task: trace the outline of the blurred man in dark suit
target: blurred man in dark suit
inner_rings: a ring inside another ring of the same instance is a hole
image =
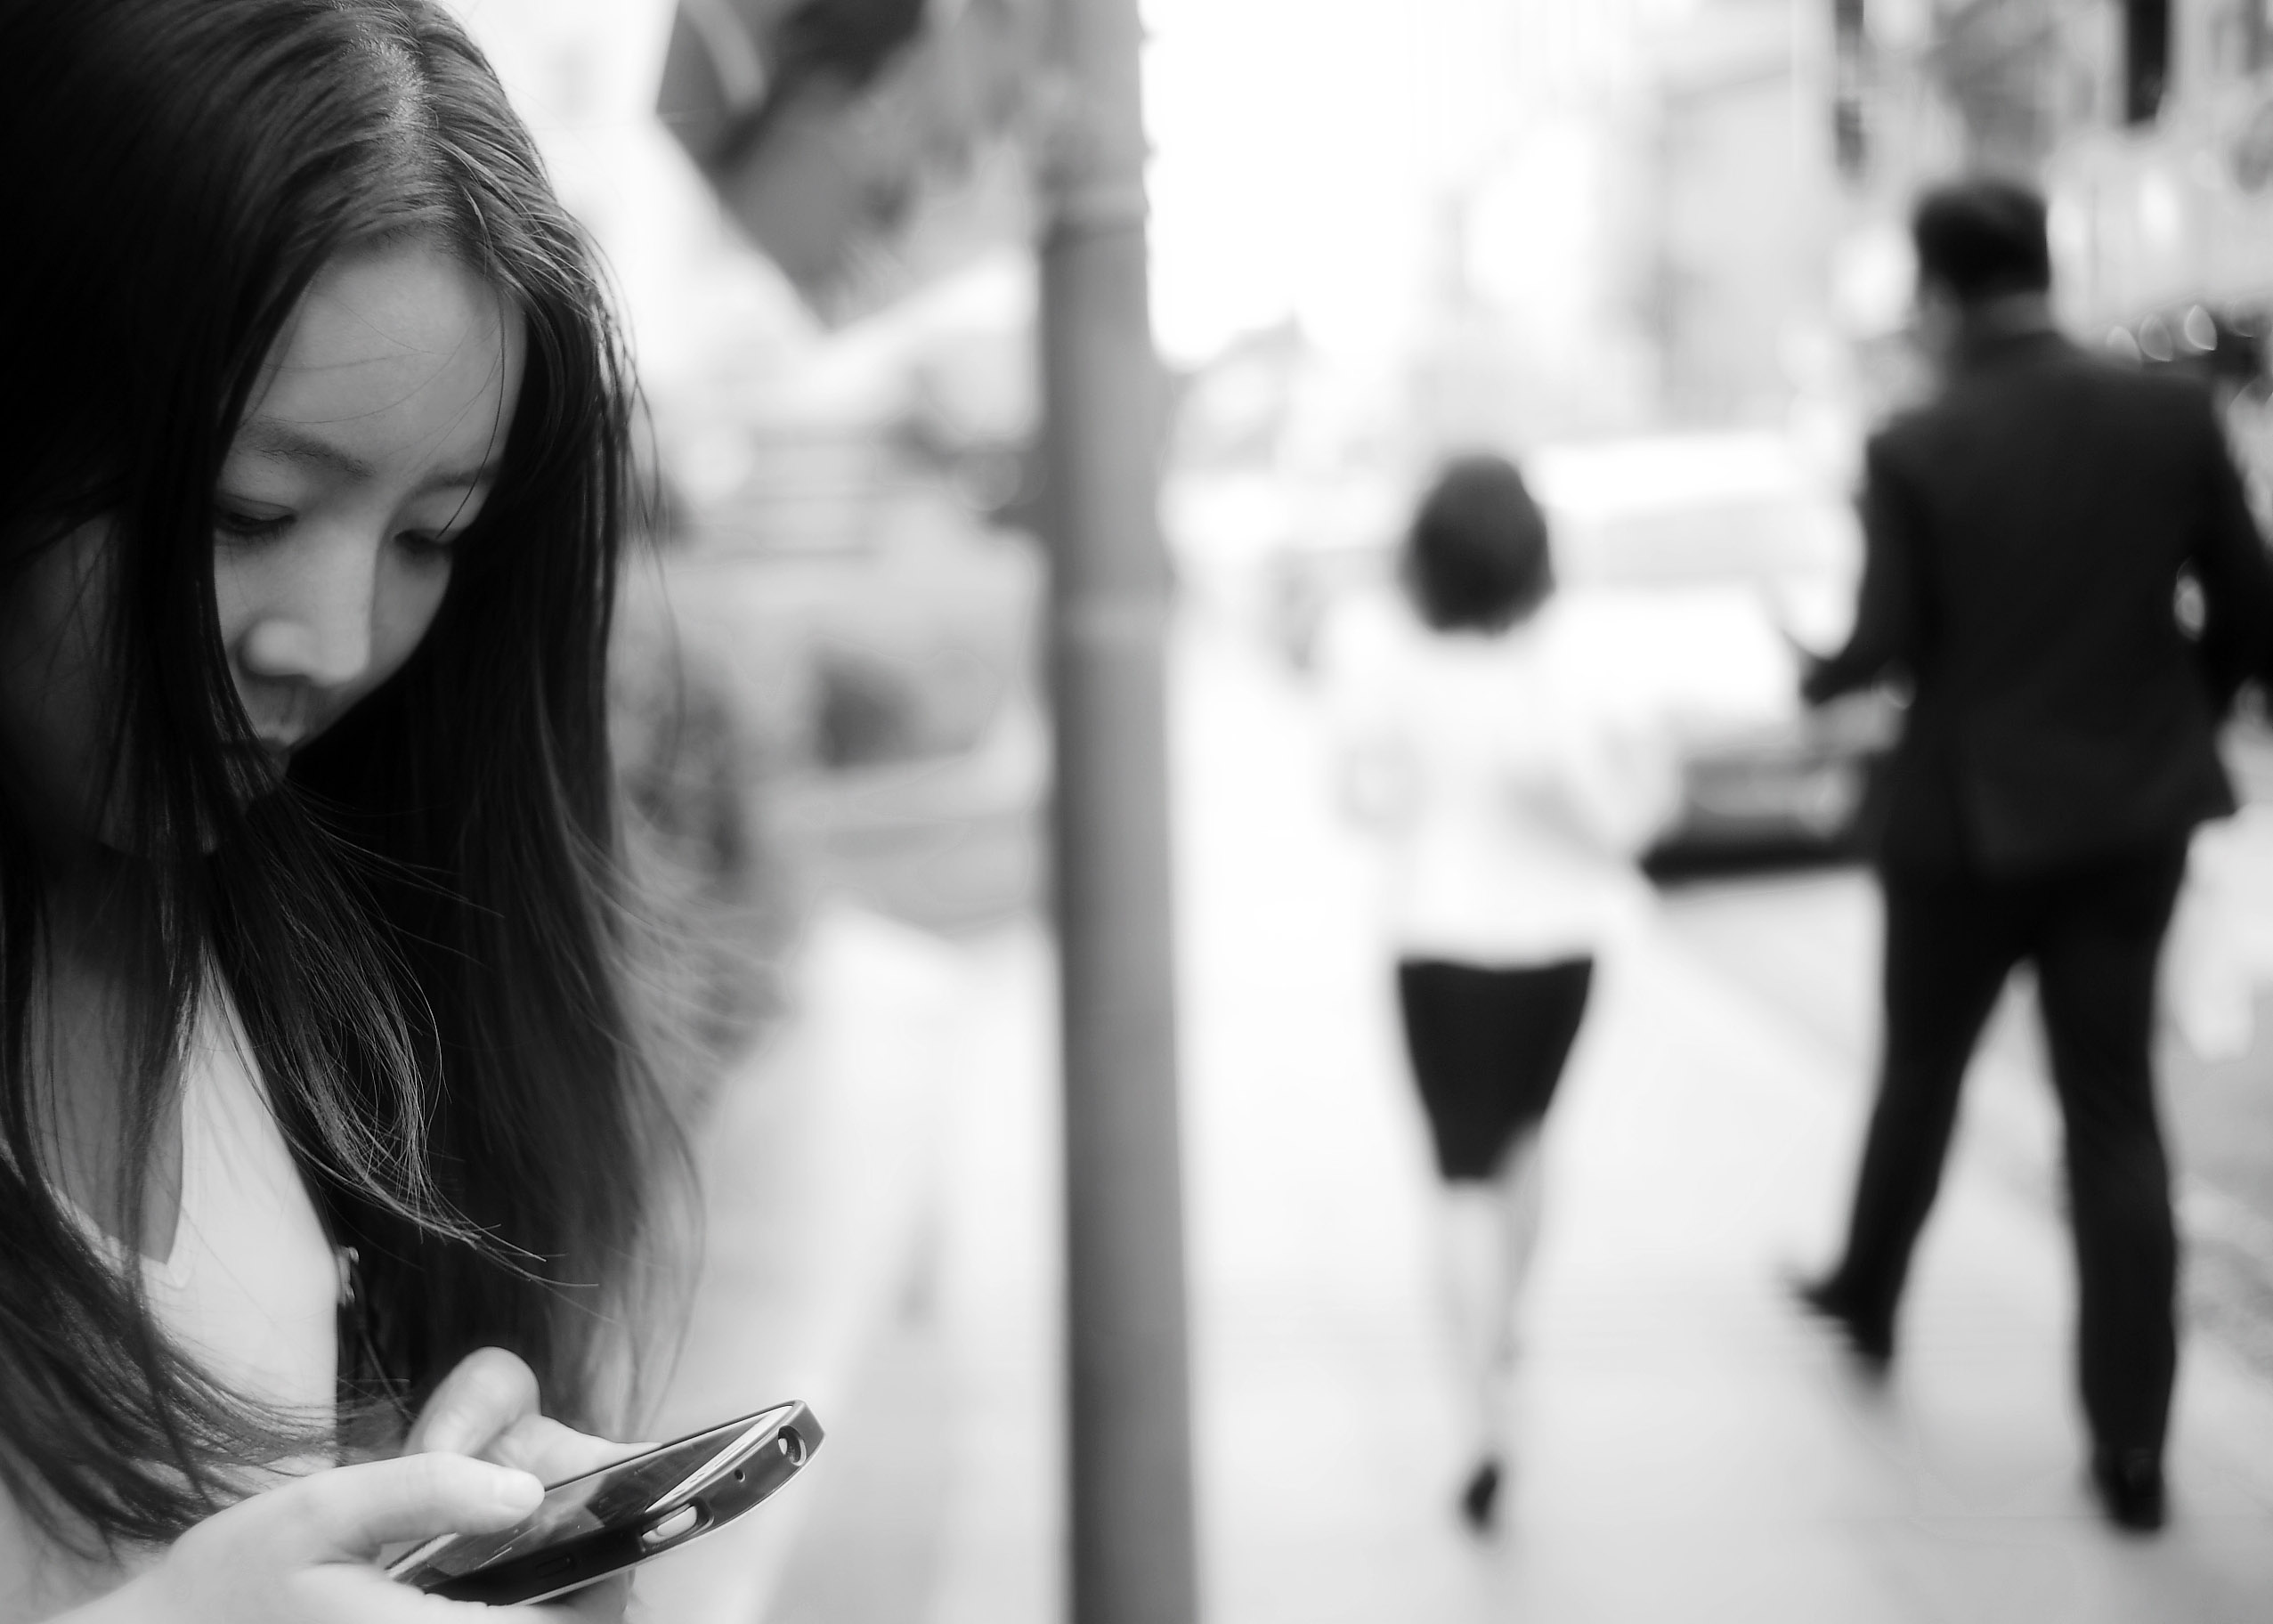
[[[1863,501],[1867,552],[1855,627],[1846,648],[1813,666],[1804,686],[1810,703],[1891,677],[1912,689],[1904,735],[1889,764],[1877,865],[1885,900],[1885,1052],[1843,1260],[1801,1294],[1876,1368],[1892,1358],[1896,1312],[1913,1245],[1934,1199],[1966,1065],[2009,971],[2033,963],[2066,1133],[2066,1172],[2080,1279],[2079,1381],[2092,1438],[2091,1478],[2107,1515],[2128,1530],[2159,1528],[2164,1517],[2162,1456],[2175,1366],[2175,1235],[2149,1056],[2157,962],[2196,824],[2235,807],[2213,740],[2219,718],[2273,637],[2273,581],[2214,412],[2198,383],[2148,374],[2079,351],[2053,329],[2043,202],[2017,185],[1980,180],[1929,192],[1915,210],[1919,334],[1944,369],[1939,396],[1871,439]]]

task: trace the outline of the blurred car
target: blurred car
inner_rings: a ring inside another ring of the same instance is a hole
[[[1593,682],[1618,705],[1664,727],[1680,759],[1684,792],[1676,819],[1652,856],[1661,866],[1780,851],[1840,852],[1859,838],[1872,773],[1899,729],[1899,706],[1886,694],[1867,694],[1811,715],[1797,699],[1802,650],[1836,647],[1849,626],[1861,559],[1860,529],[1847,497],[1779,433],[1741,432],[1646,436],[1540,446],[1521,457],[1527,481],[1549,516],[1555,567],[1568,616],[1585,629]],[[1280,609],[1276,634],[1291,658],[1303,662],[1331,600],[1348,590],[1385,589],[1394,539],[1306,548],[1293,536],[1274,562],[1270,596]]]
[[[1632,702],[1664,718],[1682,761],[1683,800],[1677,822],[1660,846],[1659,857],[1704,857],[1782,847],[1841,849],[1858,836],[1874,766],[1895,739],[1900,711],[1884,693],[1809,714],[1796,698],[1804,651],[1834,648],[1847,633],[1861,564],[1861,533],[1850,499],[1779,434],[1733,433],[1640,438],[1540,448],[1524,459],[1529,480],[1550,518],[1557,569],[1573,611],[1595,628],[1603,682],[1623,685]]]

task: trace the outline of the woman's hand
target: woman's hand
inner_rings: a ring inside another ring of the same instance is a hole
[[[441,1601],[389,1579],[375,1560],[383,1545],[451,1533],[482,1533],[508,1527],[535,1508],[542,1485],[529,1473],[451,1454],[433,1453],[323,1470],[251,1497],[196,1525],[173,1546],[158,1565],[98,1603],[67,1616],[81,1624],[439,1624],[459,1618],[472,1624],[496,1611]]]
[[[475,1458],[528,1473],[546,1483],[574,1476],[642,1451],[645,1445],[621,1445],[578,1432],[540,1414],[538,1382],[526,1362],[503,1349],[486,1348],[467,1356],[438,1386],[406,1440],[405,1458],[440,1450]],[[551,1617],[610,1624],[621,1620],[630,1591],[629,1574],[587,1587],[535,1611]]]
[[[548,1482],[585,1473],[643,1450],[646,1445],[621,1445],[575,1431],[541,1415],[537,1379],[526,1362],[504,1349],[482,1349],[466,1357],[438,1386],[412,1428],[404,1447],[405,1455],[438,1451],[465,1455],[526,1471]]]
[[[433,1624],[509,1616],[617,1624],[629,1600],[628,1574],[542,1606],[504,1610],[441,1600],[389,1579],[377,1560],[381,1548],[452,1533],[483,1533],[509,1527],[536,1508],[545,1482],[572,1476],[639,1450],[575,1432],[539,1414],[537,1384],[525,1362],[491,1348],[469,1356],[436,1390],[400,1458],[320,1471],[249,1498],[197,1525],[173,1546],[158,1565],[96,1604],[56,1621],[75,1624]]]

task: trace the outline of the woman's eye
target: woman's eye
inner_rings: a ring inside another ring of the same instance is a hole
[[[270,539],[283,532],[292,524],[292,516],[288,514],[270,516],[254,515],[223,506],[215,508],[216,527],[225,535],[233,539],[250,541]]]

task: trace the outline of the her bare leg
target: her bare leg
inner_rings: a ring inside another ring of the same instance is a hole
[[[1541,1206],[1538,1132],[1535,1127],[1517,1137],[1491,1180],[1449,1184],[1443,1203],[1444,1276],[1459,1382],[1468,1411],[1466,1418],[1479,1469],[1495,1468],[1506,1451],[1516,1338],[1515,1316],[1536,1247]],[[1489,1520],[1491,1490],[1484,1490],[1479,1506],[1472,1482],[1468,1514],[1479,1523]]]
[[[1538,1245],[1542,1220],[1544,1176],[1539,1126],[1536,1123],[1517,1136],[1504,1157],[1492,1184],[1498,1195],[1504,1230],[1505,1274],[1501,1285],[1502,1301],[1498,1316],[1507,1336],[1507,1352],[1511,1358],[1521,1339],[1517,1329]]]
[[[1503,1313],[1509,1268],[1509,1229],[1500,1190],[1496,1181],[1474,1181],[1447,1185],[1443,1206],[1443,1279],[1457,1379],[1465,1413],[1463,1418],[1477,1458],[1495,1458],[1499,1453],[1502,1417],[1498,1374],[1508,1353],[1509,1337]]]

